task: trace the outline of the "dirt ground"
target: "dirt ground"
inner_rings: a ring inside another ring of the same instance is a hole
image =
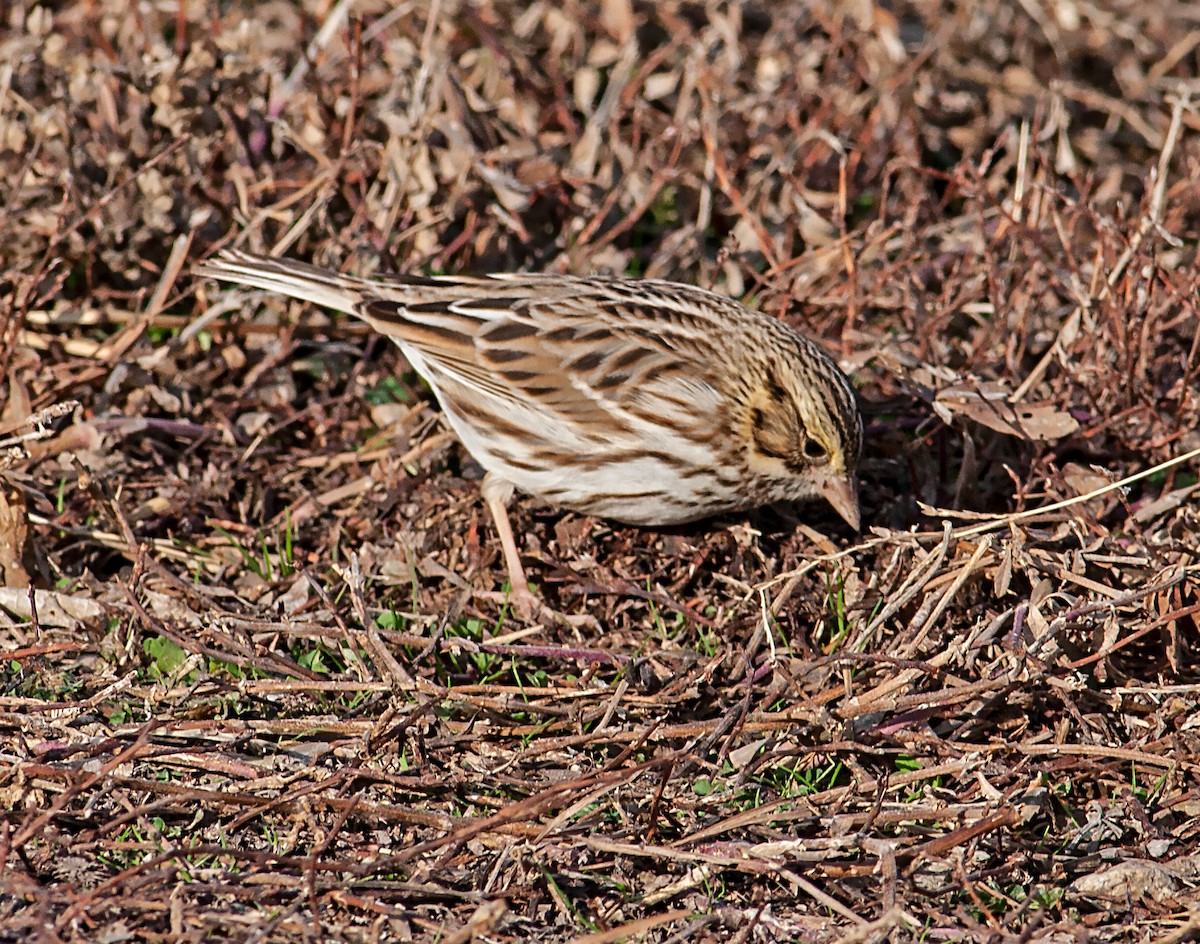
[[[1200,6],[1182,2],[576,2],[308,0],[255,3],[11,2],[0,30],[0,572],[0,861],[0,941],[104,941],[1182,941],[1200,937],[1200,399],[1200,277]],[[518,499],[513,519],[531,581],[564,622],[525,626],[508,612],[500,546],[477,493],[480,473],[440,420],[433,396],[392,345],[346,317],[193,278],[190,267],[225,244],[276,252],[353,272],[605,271],[687,281],[734,295],[821,340],[854,379],[867,424],[861,535],[820,506],[773,507],[666,531],[628,528]]]

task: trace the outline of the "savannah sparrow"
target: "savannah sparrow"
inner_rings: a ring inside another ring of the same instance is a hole
[[[486,471],[481,491],[494,520],[505,558],[514,606],[527,615],[533,605],[506,511],[514,488],[566,508],[634,525],[671,525],[778,501],[824,497],[856,531],[860,523],[855,475],[862,445],[862,422],[849,381],[828,354],[781,322],[707,290],[663,281],[542,274],[500,274],[480,277],[392,275],[363,280],[299,262],[228,250],[197,268],[197,274],[280,293],[359,317],[398,344],[410,364],[430,384],[448,421],[470,454]]]

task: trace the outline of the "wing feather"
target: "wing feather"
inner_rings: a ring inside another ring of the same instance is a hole
[[[710,375],[713,352],[711,342],[751,313],[727,298],[697,288],[647,280],[635,283],[607,279],[507,273],[483,278],[394,275],[361,280],[301,263],[232,250],[200,266],[198,273],[287,294],[358,316],[399,344],[448,407],[465,398],[484,398],[489,408],[540,426],[543,436],[567,436],[586,441],[598,435],[607,439],[635,426],[667,420],[696,438],[710,435],[722,416],[720,391],[697,377]]]
[[[510,298],[434,300],[413,304],[375,298],[358,312],[377,329],[417,352],[448,398],[476,394],[495,399],[497,407],[525,413],[532,408],[543,412],[550,427],[566,426],[586,440],[592,431],[628,430],[632,421],[671,418],[691,428],[715,414],[707,407],[721,398],[717,389],[696,380],[697,372],[681,354],[677,329],[669,322],[656,323],[654,309],[639,310],[635,330],[627,330],[628,312],[617,312],[606,295],[599,295],[583,280],[567,283],[572,292],[563,292],[561,279],[552,292],[538,283],[528,294]]]

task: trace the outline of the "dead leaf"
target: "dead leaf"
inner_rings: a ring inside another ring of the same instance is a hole
[[[933,408],[944,421],[951,422],[953,416],[962,416],[1001,433],[1032,441],[1048,441],[1064,438],[1077,430],[1080,424],[1067,412],[1054,404],[1046,403],[1013,402],[1011,393],[1002,383],[964,381],[938,390],[933,402]]]
[[[1200,858],[1193,856],[1180,858],[1164,864],[1142,859],[1131,859],[1102,870],[1081,876],[1069,885],[1070,892],[1077,896],[1095,900],[1123,903],[1131,899],[1137,901],[1171,902],[1180,894],[1189,895],[1200,870]]]
[[[1083,495],[1098,491],[1105,488],[1113,483],[1117,477],[1109,471],[1093,465],[1086,466],[1075,462],[1064,463],[1061,472],[1064,481],[1074,495]]]
[[[21,490],[0,481],[0,579],[7,588],[24,588],[29,586],[29,576],[23,564],[28,536],[27,512]]]
[[[27,448],[31,461],[36,462],[68,452],[81,453],[97,453],[103,445],[103,439],[100,431],[93,422],[81,421],[68,426],[56,435],[43,441],[30,443]]]
[[[1134,520],[1141,524],[1146,524],[1178,508],[1190,499],[1200,488],[1200,482],[1170,491],[1151,501],[1139,507],[1133,516]]]
[[[105,614],[103,608],[93,600],[82,596],[74,596],[54,591],[34,590],[33,595],[39,623],[48,626],[70,628],[99,619]],[[19,619],[32,620],[29,589],[0,588],[0,608]]]
[[[808,245],[818,247],[827,246],[836,241],[840,235],[838,228],[830,221],[822,216],[798,193],[792,193],[792,202],[797,214],[796,219],[796,224],[803,239]]]
[[[625,44],[633,35],[635,25],[631,0],[602,0],[601,7],[601,23],[608,33],[620,43]]]
[[[18,428],[24,424],[31,411],[30,398],[25,386],[15,375],[8,379],[8,398],[0,415],[0,433],[7,433]]]

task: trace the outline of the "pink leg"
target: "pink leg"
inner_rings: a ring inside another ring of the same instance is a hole
[[[539,606],[530,590],[519,555],[507,510],[507,503],[512,496],[513,488],[510,484],[494,477],[489,472],[484,479],[481,492],[495,525],[504,556],[510,587],[510,601],[517,616],[523,620],[530,620]]]

